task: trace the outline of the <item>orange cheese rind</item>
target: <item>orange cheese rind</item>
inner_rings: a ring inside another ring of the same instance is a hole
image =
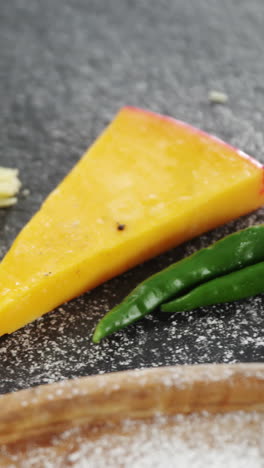
[[[238,156],[239,156],[249,161],[254,165],[259,168],[264,169],[264,167],[262,163],[235,146],[229,144],[217,136],[206,132],[183,121],[170,116],[164,115],[140,108],[140,109],[133,106],[127,106],[123,108],[123,110],[127,109],[128,111],[144,113],[154,118],[159,118],[162,120],[172,123],[177,127],[181,126],[189,130],[190,132],[195,133],[208,139],[208,136],[212,140],[214,140],[221,145],[236,152]]]

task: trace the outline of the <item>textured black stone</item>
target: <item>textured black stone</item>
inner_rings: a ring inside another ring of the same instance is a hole
[[[18,204],[12,209],[0,211],[0,247],[2,256],[19,231],[48,194],[69,170],[122,105],[129,104],[172,115],[217,135],[264,161],[263,117],[264,97],[263,0],[151,0],[10,0],[0,5],[0,165],[19,167],[24,186],[32,193],[27,197],[21,196]],[[206,337],[208,353],[202,353],[198,345],[204,312],[197,311],[190,315],[193,325],[188,324],[188,336],[184,335],[188,316],[146,319],[124,333],[129,344],[125,346],[120,333],[103,345],[106,355],[96,354],[89,338],[95,323],[105,310],[119,301],[138,281],[174,260],[236,228],[264,220],[261,209],[258,213],[201,237],[137,268],[63,307],[65,313],[54,312],[13,335],[0,339],[0,385],[3,392],[61,378],[128,368],[182,363],[252,361],[263,361],[264,353],[261,343],[263,324],[262,300],[253,303],[258,315],[258,323],[250,314],[250,301],[210,310],[207,314],[222,320],[224,331],[217,330]],[[230,99],[226,105],[214,105],[207,100],[210,89],[224,91]],[[44,344],[47,348],[46,359],[56,367],[56,359],[70,364],[52,376],[42,353]],[[173,319],[184,336],[172,336],[169,324]],[[248,346],[242,346],[238,334],[249,336]],[[243,306],[247,311],[247,319],[243,329]],[[105,308],[98,307],[103,296]],[[122,360],[122,353],[129,357]],[[60,326],[64,336],[62,341]]]

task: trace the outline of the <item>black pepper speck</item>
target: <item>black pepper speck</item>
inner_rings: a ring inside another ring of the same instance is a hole
[[[117,226],[117,230],[121,231],[125,230],[126,226],[125,224],[118,224]]]

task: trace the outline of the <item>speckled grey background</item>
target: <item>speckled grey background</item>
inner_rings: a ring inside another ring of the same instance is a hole
[[[0,4],[0,165],[20,167],[23,185],[31,191],[30,197],[21,197],[16,207],[0,212],[0,247],[2,256],[19,230],[35,211],[48,193],[61,179],[123,104],[137,105],[172,115],[220,136],[264,161],[263,115],[264,103],[264,5],[262,0],[101,0],[10,0]],[[91,344],[90,335],[97,320],[141,279],[154,271],[235,229],[264,220],[264,214],[261,210],[251,216],[201,237],[102,286],[12,335],[0,338],[0,393],[64,378],[129,368],[182,363],[255,361],[264,361],[263,331],[264,319],[262,298],[169,318],[150,317],[97,346]],[[213,89],[224,91],[230,97],[227,105],[211,105],[208,100],[208,92]]]

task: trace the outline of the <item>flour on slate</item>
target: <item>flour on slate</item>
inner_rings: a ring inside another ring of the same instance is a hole
[[[0,26],[1,42],[1,79],[0,156],[2,165],[19,167],[23,183],[31,192],[31,197],[21,197],[15,209],[0,214],[0,252],[2,256],[23,225],[38,208],[45,197],[66,174],[122,105],[131,104],[173,116],[218,136],[264,162],[263,113],[264,102],[263,81],[264,70],[263,51],[263,23],[261,15],[262,0],[232,2],[228,0],[164,1],[135,0],[134,5],[128,0],[116,0],[116,8],[108,1],[47,0],[43,12],[43,2],[34,0],[12,0],[1,4]],[[198,238],[141,267],[118,278],[8,337],[0,338],[0,393],[71,377],[124,369],[176,364],[217,362],[264,361],[263,333],[264,325],[263,301],[260,297],[233,305],[214,307],[184,315],[151,317],[117,334],[97,346],[91,344],[90,338],[96,323],[103,314],[123,298],[123,288],[127,293],[141,279],[174,261],[241,227],[264,221],[264,211],[260,210],[255,214]],[[224,90],[230,99],[225,106],[210,106],[207,95],[209,89]]]
[[[131,271],[109,282],[64,306],[11,335],[0,339],[0,393],[29,387],[35,385],[81,376],[129,369],[173,365],[217,362],[222,363],[231,363],[247,361],[262,361],[264,354],[264,313],[263,300],[261,296],[232,304],[223,304],[178,315],[154,314],[135,324],[115,334],[97,345],[91,344],[91,335],[96,324],[103,314],[123,298],[119,293],[120,287],[128,293],[135,284],[135,275],[139,282],[146,274],[146,265],[137,267],[137,275]],[[230,232],[262,221],[264,214],[260,211],[200,237],[148,263],[149,274],[207,245]]]

